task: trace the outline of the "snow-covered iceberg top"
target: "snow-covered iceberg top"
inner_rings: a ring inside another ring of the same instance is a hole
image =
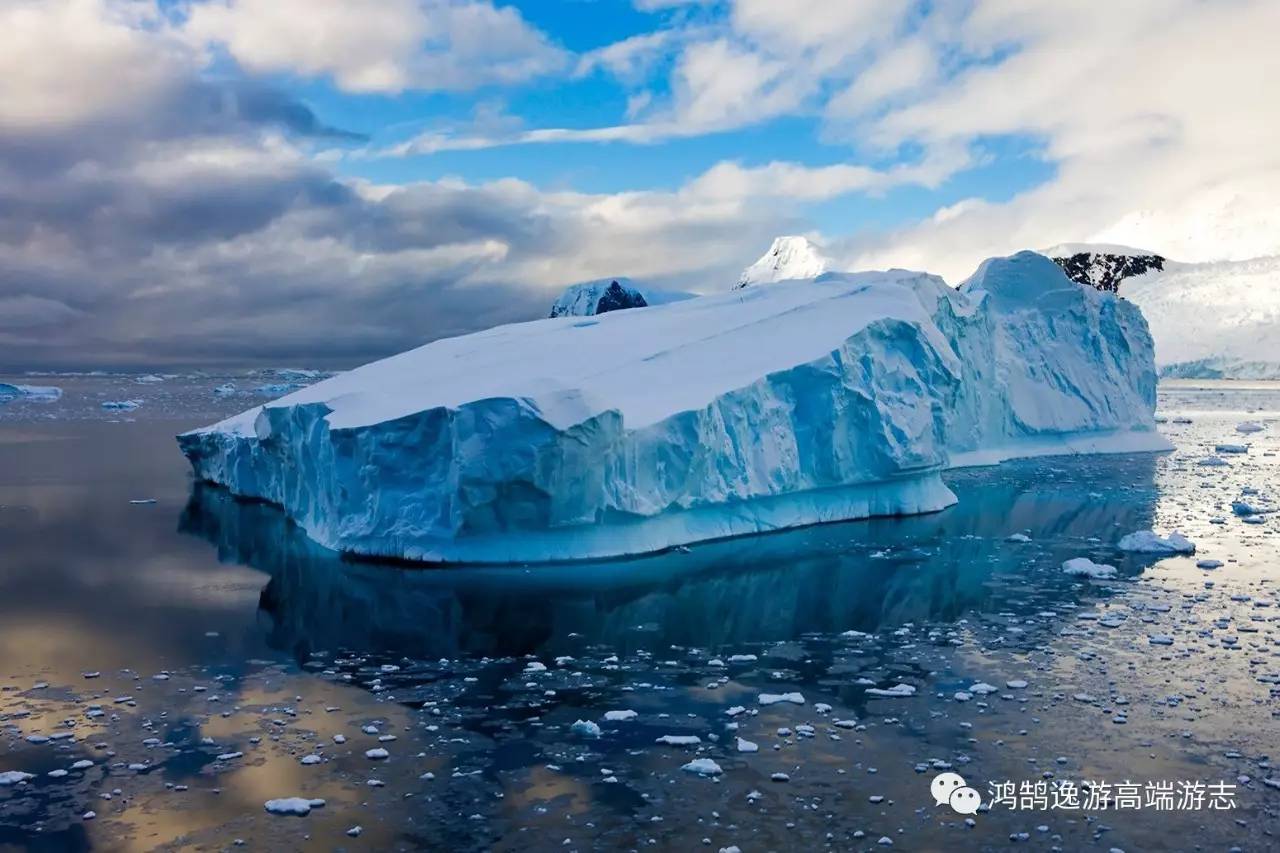
[[[939,510],[956,500],[938,474],[948,466],[1037,454],[1168,449],[1154,430],[1155,376],[1147,326],[1133,305],[1071,283],[1047,257],[1023,253],[988,262],[957,292],[935,276],[903,271],[823,275],[805,286],[749,289],[642,310],[514,324],[437,342],[342,374],[178,439],[199,477],[281,506],[313,539],[330,548],[357,554],[431,561],[513,562],[595,558],[648,552],[697,541],[827,521]]]

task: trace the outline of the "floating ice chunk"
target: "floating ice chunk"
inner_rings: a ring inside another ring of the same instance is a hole
[[[1017,543],[1023,543],[1030,542],[1031,538],[1027,535],[1022,533],[1015,533],[1006,537],[1006,541]]]
[[[1155,645],[1169,646],[1173,644],[1174,640],[1172,636],[1163,634],[1153,634],[1148,637],[1150,644]]]
[[[1241,444],[1216,444],[1214,452],[1222,454],[1244,454],[1248,452],[1248,446]]]
[[[284,816],[307,816],[313,808],[311,800],[299,797],[289,797],[269,800],[264,803],[265,810],[270,814]]]
[[[299,760],[300,764],[307,766],[315,765],[321,763],[323,759],[319,754],[310,754],[303,757]]]
[[[1241,423],[1236,426],[1236,431],[1245,434],[1256,433],[1264,430],[1264,427],[1260,424],[1256,422],[1247,421]]]
[[[1079,557],[1065,561],[1062,565],[1062,570],[1066,575],[1086,577],[1093,579],[1107,579],[1116,577],[1116,567],[1106,564],[1098,564],[1085,557]]]
[[[1221,467],[1230,465],[1227,461],[1219,456],[1212,455],[1199,460],[1196,464],[1200,466],[1209,467]]]
[[[757,744],[739,737],[736,742],[738,751],[744,753],[752,753],[757,752],[759,748]]]
[[[665,735],[658,737],[655,741],[655,743],[672,746],[691,746],[701,744],[701,737],[694,735]]]
[[[638,718],[638,713],[633,710],[612,710],[605,713],[603,719],[607,721],[615,722],[622,721],[630,721]]]
[[[916,692],[916,687],[903,683],[899,683],[892,687],[883,689],[879,688],[869,688],[865,691],[867,695],[871,696],[888,698],[913,696]]]
[[[135,399],[130,400],[110,401],[105,401],[101,403],[101,408],[114,411],[131,411],[137,409],[142,405],[143,401]]]
[[[570,727],[571,732],[583,737],[596,738],[600,737],[602,733],[600,726],[593,721],[584,720],[578,719]]]
[[[373,748],[365,751],[365,757],[370,760],[384,760],[389,758],[390,753],[385,748]]]
[[[722,769],[714,760],[707,758],[697,758],[683,765],[680,770],[702,776],[717,776],[723,773]]]
[[[52,402],[58,400],[62,395],[62,389],[54,386],[15,385],[6,383],[0,383],[0,404],[20,399],[25,401],[44,402]]]
[[[780,703],[789,703],[799,705],[805,705],[805,700],[802,694],[798,692],[791,692],[780,694],[773,694],[763,693],[759,695],[758,702],[760,705],[767,706]]]
[[[217,395],[229,395],[237,392],[236,384],[228,382],[213,389],[213,393]]]
[[[1220,568],[1224,565],[1223,562],[1215,559],[1202,559],[1196,563],[1197,568],[1209,570]]]
[[[1232,508],[1234,513],[1239,516],[1249,516],[1269,514],[1275,512],[1275,508],[1268,504],[1240,499],[1232,502]]]
[[[1026,680],[1018,679],[1015,679],[1006,681],[1006,687],[1010,689],[1024,689],[1028,686],[1028,682]]]
[[[1123,551],[1141,553],[1164,554],[1193,554],[1196,549],[1195,544],[1178,532],[1172,532],[1166,537],[1161,537],[1150,529],[1131,533],[1123,537],[1118,544],[1118,548]]]
[[[4,787],[13,786],[35,778],[33,774],[17,771],[5,771],[0,773],[0,787]]]
[[[968,692],[978,695],[986,695],[997,692],[998,688],[990,684],[983,682],[979,682],[968,688]]]

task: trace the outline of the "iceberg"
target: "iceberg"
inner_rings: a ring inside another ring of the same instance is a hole
[[[1153,426],[1156,382],[1150,334],[1138,308],[1111,295],[1074,284],[1046,257],[1027,252],[986,262],[956,291],[934,275],[905,271],[825,274],[796,286],[751,288],[634,311],[516,323],[436,342],[333,377],[218,423],[177,437],[199,480],[225,485],[234,495],[277,504],[314,542],[349,555],[447,563],[516,563],[607,558],[659,551],[685,544],[838,520],[939,511],[956,501],[940,474],[949,467],[1048,454],[1168,450]]]
[[[62,397],[62,389],[55,386],[41,386],[17,385],[0,382],[0,403],[4,403],[19,399],[42,402],[54,402]]]

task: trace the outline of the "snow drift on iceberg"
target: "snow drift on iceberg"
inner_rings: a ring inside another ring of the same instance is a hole
[[[642,310],[508,325],[438,342],[347,372],[178,439],[198,478],[226,485],[234,494],[275,502],[319,544],[353,554],[449,562],[512,562],[594,558],[649,552],[685,543],[828,521],[939,510],[955,500],[939,476],[948,465],[1050,453],[1167,449],[1153,427],[1155,381],[1150,338],[1139,310],[1113,296],[1074,285],[1047,257],[1025,253],[988,262],[957,292],[935,276],[903,271],[825,275],[798,287],[748,289]]]

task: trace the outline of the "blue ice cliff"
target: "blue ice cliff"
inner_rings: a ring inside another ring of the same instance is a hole
[[[596,558],[650,552],[686,543],[828,521],[941,510],[956,500],[939,475],[947,467],[1044,454],[1165,450],[1169,446],[1153,429],[1156,384],[1151,337],[1140,311],[1127,301],[1071,282],[1049,258],[1025,252],[988,261],[956,291],[935,276],[911,272],[826,273],[807,283],[756,287],[654,307],[509,325],[435,342],[339,375],[206,428],[178,436],[198,478],[225,485],[235,495],[275,502],[317,543],[347,553],[428,561],[502,563]]]

